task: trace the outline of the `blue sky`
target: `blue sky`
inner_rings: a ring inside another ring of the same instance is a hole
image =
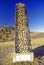
[[[40,32],[44,32],[44,0],[0,0],[0,26],[14,26],[15,22],[15,9],[16,5],[15,7],[16,3],[19,3],[20,2],[25,4],[27,9],[27,11],[29,22],[29,27],[31,31]]]

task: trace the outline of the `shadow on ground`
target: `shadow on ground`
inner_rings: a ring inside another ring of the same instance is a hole
[[[35,57],[40,57],[44,56],[44,45],[41,46],[36,48],[32,50],[34,53]]]

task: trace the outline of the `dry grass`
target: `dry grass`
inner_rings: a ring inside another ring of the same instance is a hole
[[[0,48],[7,47],[5,48],[9,47],[14,46],[15,41],[14,43],[14,41],[11,41],[7,42],[0,42]]]
[[[32,46],[32,48],[34,48],[44,45],[44,38],[35,38],[37,39],[33,39],[31,40]]]
[[[31,39],[32,48],[34,48],[44,45],[44,33],[39,33],[41,32],[37,33],[39,32],[33,32],[35,33],[30,33]]]
[[[3,57],[5,58],[2,58],[2,61],[0,58],[0,65],[39,65],[38,61],[37,60],[39,59],[36,58],[33,63],[27,62],[14,63],[13,62],[12,57],[13,59],[13,52],[9,52],[11,51],[8,52],[8,50],[11,49],[12,51],[12,47],[13,48],[15,44],[14,41],[11,41],[7,42],[0,42],[0,50],[3,56],[3,53],[7,52],[9,53]],[[34,48],[44,45],[44,34],[40,33],[42,34],[38,33],[31,33],[31,40],[32,48]],[[40,35],[41,35],[41,36],[40,37]],[[42,38],[42,36],[43,36],[43,37]],[[1,56],[0,55],[0,57],[1,57]]]

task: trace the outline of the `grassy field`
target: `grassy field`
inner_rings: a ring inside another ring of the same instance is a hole
[[[36,65],[34,64],[39,65],[39,64],[38,60],[40,59],[36,58],[35,59],[33,63],[27,62],[16,63],[14,64],[13,61],[13,55],[15,43],[14,41],[9,41],[5,42],[0,42],[0,65],[1,65]],[[40,33],[34,32],[36,33],[31,32],[30,35],[31,39],[32,49],[35,49],[36,48],[44,45],[44,33]],[[44,59],[43,58],[43,60],[44,60]],[[42,65],[42,64],[41,63],[41,65]],[[44,65],[44,64],[43,63],[43,65]]]
[[[0,42],[0,64],[2,65],[6,64],[5,65],[9,62],[10,64],[10,62],[13,58],[14,46],[14,41],[10,41],[12,42]]]
[[[30,34],[31,40],[32,48],[34,48],[44,45],[44,33],[36,32],[31,32]]]

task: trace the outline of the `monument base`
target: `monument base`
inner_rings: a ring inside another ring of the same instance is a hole
[[[31,53],[22,53],[24,54],[18,53],[14,54],[13,58],[13,62],[17,62],[24,61],[28,61],[33,62],[34,60],[34,56],[33,52],[29,52]]]

